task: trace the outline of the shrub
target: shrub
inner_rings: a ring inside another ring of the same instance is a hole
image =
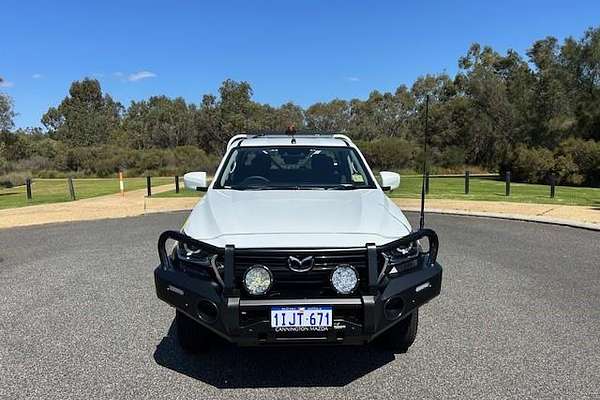
[[[16,186],[25,185],[25,180],[31,176],[31,174],[26,172],[14,172],[0,176],[0,186],[10,188]]]
[[[56,156],[62,144],[55,140],[48,138],[44,138],[39,140],[33,141],[30,146],[31,154],[34,156],[38,156],[43,157],[49,159],[54,159]]]
[[[35,155],[29,158],[23,159],[18,161],[13,164],[13,168],[18,171],[28,170],[34,172],[42,170],[51,169],[53,166],[53,162],[49,159],[47,157],[43,157],[38,155]]]
[[[194,146],[180,146],[175,148],[174,153],[174,157],[176,162],[175,169],[177,174],[181,175],[187,172],[194,171],[206,171],[210,173],[215,171],[218,161],[215,156],[211,157],[203,150]]]
[[[415,156],[415,152],[416,146],[404,139],[396,138],[383,138],[372,141],[365,141],[357,143],[364,155],[371,168],[383,170],[398,170],[412,167]]]
[[[554,158],[553,154],[550,150],[543,148],[529,148],[523,145],[519,145],[515,151],[515,157],[512,163],[511,168],[512,177],[516,180],[525,181],[531,183],[545,182],[554,169]]]
[[[600,186],[600,143],[592,140],[586,140],[574,138],[570,138],[560,143],[556,151],[557,157],[570,157],[573,164],[577,166],[581,179],[581,183],[591,186]]]
[[[434,160],[435,164],[439,165],[445,168],[450,168],[465,165],[465,150],[458,146],[449,146],[439,153],[436,160]]]
[[[573,157],[570,153],[566,155],[561,155],[555,156],[555,160],[553,170],[552,172],[554,173],[557,179],[557,183],[563,184],[574,185],[581,185],[585,181],[585,177],[581,174],[578,165],[574,162]]]

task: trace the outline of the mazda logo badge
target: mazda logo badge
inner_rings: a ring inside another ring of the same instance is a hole
[[[309,256],[301,259],[293,256],[289,256],[287,261],[289,269],[295,272],[306,272],[312,269],[314,264],[314,260],[313,256]]]

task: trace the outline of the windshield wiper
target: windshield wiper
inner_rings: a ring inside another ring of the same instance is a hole
[[[348,190],[361,189],[357,187],[350,184],[339,184],[341,185],[327,186],[299,185],[275,185],[253,186],[243,186],[239,185],[225,186],[224,189],[241,190],[239,191],[246,190]]]
[[[341,185],[330,186],[326,187],[326,190],[353,190],[360,189],[360,187],[355,186],[351,184],[339,184]]]
[[[278,186],[274,185],[258,186],[240,186],[234,185],[232,186],[228,186],[224,187],[227,189],[238,190],[296,190],[300,189],[300,186],[294,185]]]
[[[255,190],[260,189],[259,187],[247,186],[235,185],[231,185],[233,186],[225,186],[222,188],[227,189],[236,190],[240,191],[247,190]]]

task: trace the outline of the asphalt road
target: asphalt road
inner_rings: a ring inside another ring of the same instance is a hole
[[[440,260],[445,268],[442,295],[422,309],[418,339],[408,353],[398,355],[371,348],[269,349],[238,349],[226,346],[202,356],[187,356],[177,347],[172,326],[174,311],[155,297],[152,272],[157,262],[155,242],[160,231],[179,227],[186,216],[181,213],[122,219],[0,230],[0,398],[160,398],[171,399],[262,398],[285,399],[320,398],[330,399],[429,398],[600,398],[600,232],[530,223],[452,216],[429,215],[428,225],[438,230],[441,241]]]

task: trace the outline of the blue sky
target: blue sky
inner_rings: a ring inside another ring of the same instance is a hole
[[[276,105],[289,101],[304,105],[339,98],[365,98],[371,90],[392,90],[401,84],[409,85],[420,75],[439,72],[456,73],[458,59],[473,42],[490,45],[503,52],[511,47],[522,53],[536,40],[550,35],[563,39],[568,36],[580,37],[584,30],[600,23],[600,1],[438,1],[416,2],[299,0],[295,1],[214,1],[210,3],[183,0],[161,1],[50,1],[4,0],[0,8],[0,74],[5,80],[0,90],[12,96],[17,113],[16,126],[39,126],[41,115],[52,105],[57,105],[65,96],[72,81],[88,76],[99,79],[104,90],[126,105],[131,101],[161,94],[197,102],[205,92],[216,92],[223,79],[248,80],[253,87],[255,100]]]

